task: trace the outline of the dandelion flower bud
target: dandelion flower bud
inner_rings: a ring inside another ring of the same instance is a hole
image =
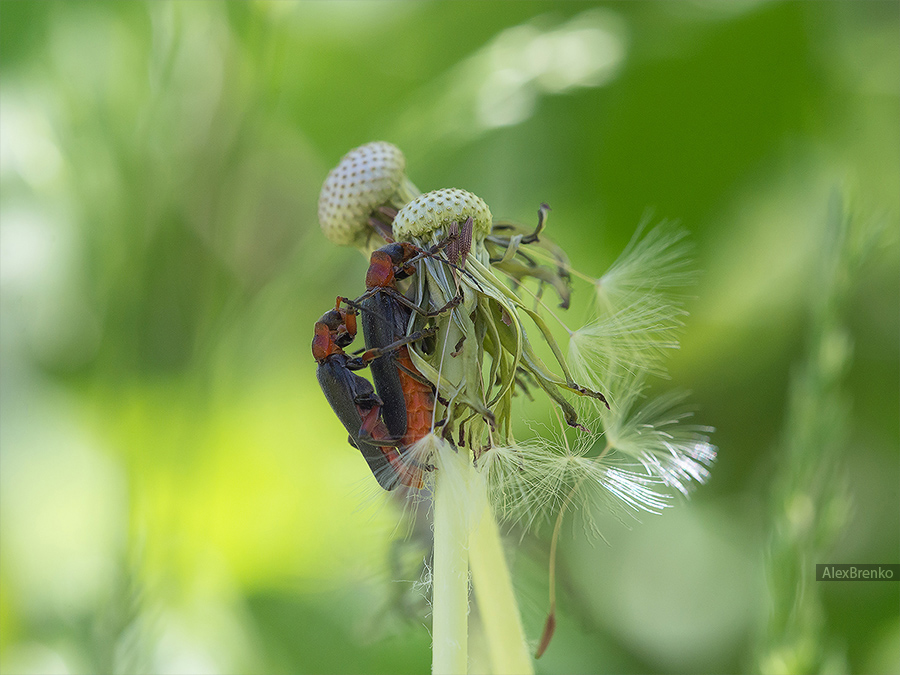
[[[473,233],[476,239],[481,239],[491,231],[492,217],[489,207],[481,198],[468,191],[455,188],[445,188],[426,193],[418,197],[402,208],[395,218],[393,228],[395,237],[403,242],[414,239],[427,240],[446,235],[450,224],[454,222],[461,224],[471,216],[473,220]]]
[[[318,205],[318,216],[323,232],[329,240],[338,245],[350,245],[367,250],[371,248],[370,241],[376,230],[381,234],[390,234],[390,218],[384,223],[384,209],[390,213],[401,208],[420,193],[405,175],[406,160],[399,148],[387,142],[377,141],[360,146],[348,152],[328,175],[321,189]]]

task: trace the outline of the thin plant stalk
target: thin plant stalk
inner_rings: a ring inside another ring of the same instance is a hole
[[[433,628],[433,674],[438,675],[459,675],[467,672],[467,648],[468,582],[470,567],[475,597],[483,623],[492,671],[497,675],[530,675],[533,671],[498,527],[488,502],[485,479],[472,466],[464,452],[454,449],[448,444],[436,440],[438,470],[435,477],[434,508]]]
[[[573,498],[583,482],[583,478],[578,480],[567,495],[558,513],[551,538],[548,575],[549,579],[549,604],[548,615],[542,635],[534,658],[540,658],[549,645],[555,631],[556,623],[556,595],[555,588],[556,566],[556,555],[559,537],[564,516]],[[608,451],[609,445],[600,456]]]
[[[439,443],[437,450],[438,470],[435,477],[434,500],[434,552],[432,612],[433,650],[432,672],[436,675],[459,675],[467,672],[468,592],[469,505],[465,499],[470,481],[471,467],[466,458],[445,443]]]
[[[498,527],[488,501],[485,481],[479,472],[470,480],[470,497],[480,516],[473,519],[474,526],[470,535],[470,561],[474,592],[485,631],[493,674],[498,675],[530,675],[533,671],[532,661],[527,649],[519,613]]]
[[[853,358],[853,340],[845,325],[846,303],[857,277],[866,262],[866,254],[876,243],[880,230],[855,221],[845,213],[840,195],[834,194],[823,230],[818,275],[809,286],[813,290],[809,299],[811,331],[806,361],[793,373],[785,433],[780,454],[780,466],[772,494],[772,526],[767,549],[766,566],[771,604],[760,640],[757,667],[760,673],[845,672],[847,668],[845,649],[829,643],[821,587],[815,580],[815,562],[827,560],[849,517],[851,505],[847,491],[841,453],[847,442],[851,405],[843,383]]]

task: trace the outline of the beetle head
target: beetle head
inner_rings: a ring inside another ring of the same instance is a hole
[[[356,336],[357,328],[355,312],[339,307],[340,300],[338,300],[336,309],[326,312],[315,325],[315,334],[312,347],[314,356],[318,362],[336,353],[343,353],[343,349],[351,344]]]

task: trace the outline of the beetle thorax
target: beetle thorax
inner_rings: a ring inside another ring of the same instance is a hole
[[[315,326],[315,331],[314,338],[312,342],[312,352],[314,357],[317,362],[321,363],[330,356],[337,353],[342,353],[343,351],[335,342],[334,336],[328,326],[322,322],[317,322]]]
[[[367,289],[388,287],[393,286],[395,279],[394,264],[390,256],[386,253],[382,251],[374,251],[371,257],[370,264],[366,276],[366,285]]]

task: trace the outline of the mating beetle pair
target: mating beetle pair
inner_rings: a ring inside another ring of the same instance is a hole
[[[338,296],[335,308],[323,315],[316,324],[312,350],[317,363],[317,378],[326,398],[349,434],[349,442],[359,449],[382,488],[392,490],[399,485],[422,488],[422,469],[400,459],[407,448],[428,434],[432,426],[435,398],[434,388],[413,365],[407,345],[432,335],[437,331],[433,328],[405,335],[413,310],[425,317],[437,316],[458,304],[461,298],[457,297],[436,311],[427,312],[397,290],[396,282],[415,274],[415,262],[426,256],[434,256],[447,244],[447,240],[427,251],[408,243],[393,242],[373,252],[366,277],[366,292],[354,301]],[[350,356],[343,350],[354,341],[357,330],[357,311],[360,315],[367,350],[359,356]],[[375,387],[354,371],[370,366]]]

